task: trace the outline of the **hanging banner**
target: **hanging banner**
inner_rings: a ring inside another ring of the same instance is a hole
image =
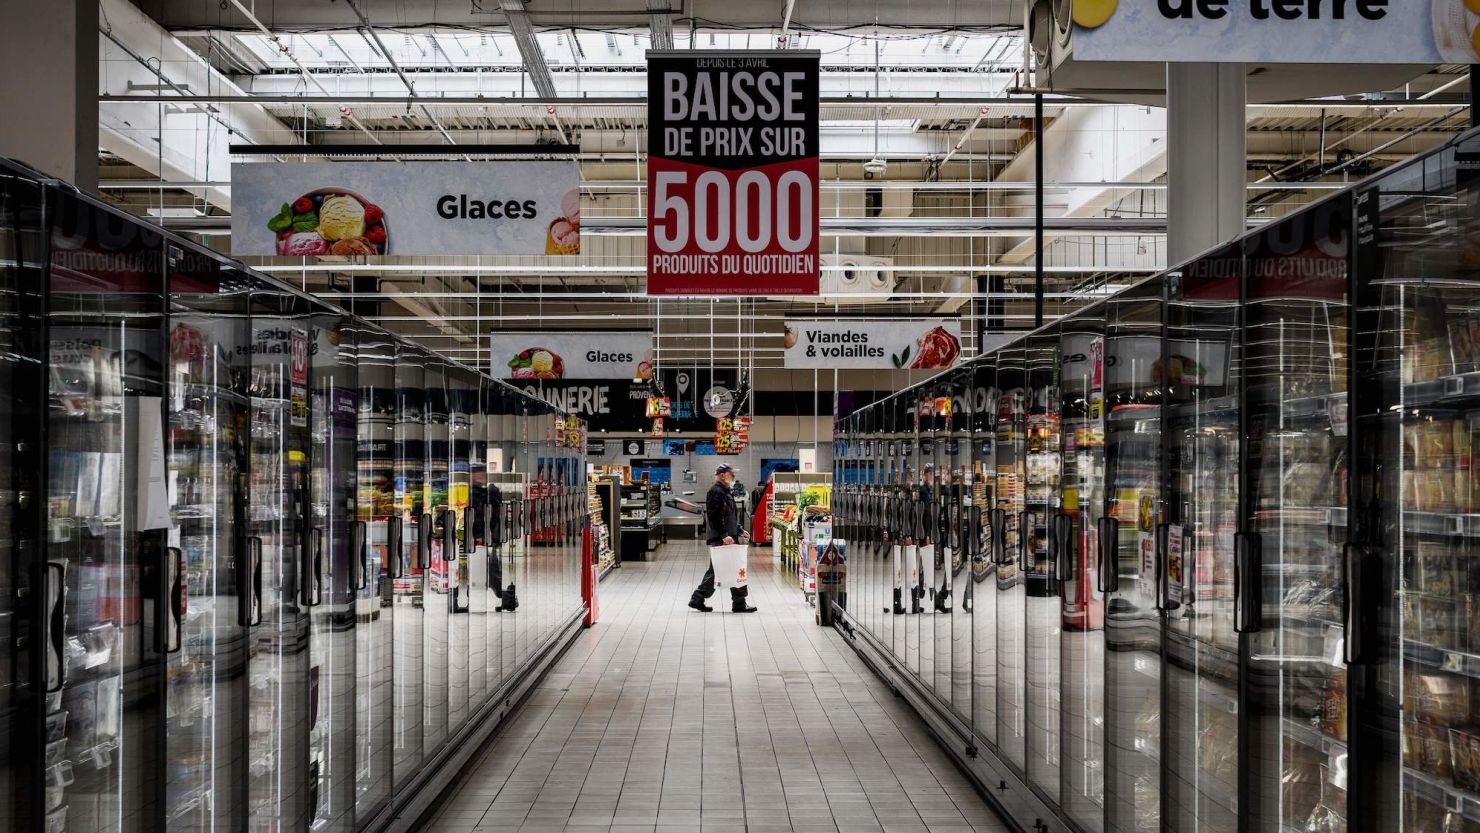
[[[587,331],[583,332],[499,332],[490,336],[491,366],[500,378],[517,380],[606,379],[650,380],[652,376],[652,333]]]
[[[800,369],[899,369],[934,370],[952,367],[960,356],[960,322],[952,319],[790,319],[784,322],[785,367]]]
[[[1090,61],[1418,64],[1453,63],[1471,64],[1480,61],[1472,36],[1480,19],[1469,0],[1421,0],[1400,4],[1387,0],[1113,0],[1074,0],[1072,48],[1075,59]]]
[[[576,161],[502,161],[494,162],[420,162],[242,163],[232,165],[232,223],[231,254],[300,256],[451,255],[572,255],[580,253],[578,169]]]
[[[648,51],[648,294],[653,295],[816,295],[819,290],[819,53],[815,51],[686,51]]]

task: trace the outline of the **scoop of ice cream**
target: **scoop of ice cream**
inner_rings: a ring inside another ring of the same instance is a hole
[[[277,239],[277,250],[279,255],[308,256],[327,254],[329,250],[328,242],[317,232],[297,232]]]
[[[552,371],[554,364],[554,356],[548,351],[541,350],[535,352],[531,358],[531,367],[537,374]]]
[[[562,215],[573,223],[579,223],[579,193],[578,189],[570,189],[563,197],[561,203],[561,209]]]
[[[373,255],[377,253],[374,247],[363,239],[344,239],[333,242],[329,247],[329,254],[343,256],[366,255]]]
[[[579,251],[580,239],[580,230],[579,225],[565,218],[552,222],[548,233],[550,242],[559,250],[555,253],[575,253]]]
[[[365,208],[356,198],[342,195],[325,198],[319,210],[319,232],[325,239],[333,241],[351,239],[363,237],[365,232]]]

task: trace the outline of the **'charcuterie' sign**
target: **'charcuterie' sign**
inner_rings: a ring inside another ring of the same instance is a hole
[[[785,367],[792,368],[890,369],[935,370],[951,368],[960,356],[960,322],[952,319],[789,319],[784,322]]]
[[[816,295],[819,290],[818,52],[715,51],[648,52],[649,103],[648,216],[648,294],[755,295]]]

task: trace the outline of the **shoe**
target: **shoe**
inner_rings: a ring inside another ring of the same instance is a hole
[[[688,604],[688,607],[705,613],[714,611],[712,607],[706,604],[701,599],[691,599]]]
[[[732,606],[732,612],[737,613],[744,613],[757,612],[758,608],[750,605],[746,602],[741,602]]]

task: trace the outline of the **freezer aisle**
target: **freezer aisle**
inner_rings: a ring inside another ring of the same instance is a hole
[[[0,828],[9,833],[377,831],[418,813],[445,784],[444,770],[502,715],[577,631],[584,608],[578,585],[581,508],[567,496],[584,490],[580,423],[541,400],[405,342],[342,310],[23,169],[0,160],[0,281],[7,390],[0,500],[0,787]],[[490,482],[534,479],[547,490],[538,507],[500,499]],[[504,650],[517,631],[519,654]]]
[[[698,542],[668,543],[657,561],[628,563],[601,583],[602,623],[582,635],[484,753],[469,766],[445,806],[424,829],[428,833],[596,831],[675,833],[946,831],[1006,833],[1007,828],[925,732],[924,725],[878,681],[836,632],[817,628],[793,578],[786,582],[767,552],[752,550],[750,591],[761,615],[692,612],[684,603],[706,567],[706,554]]]

